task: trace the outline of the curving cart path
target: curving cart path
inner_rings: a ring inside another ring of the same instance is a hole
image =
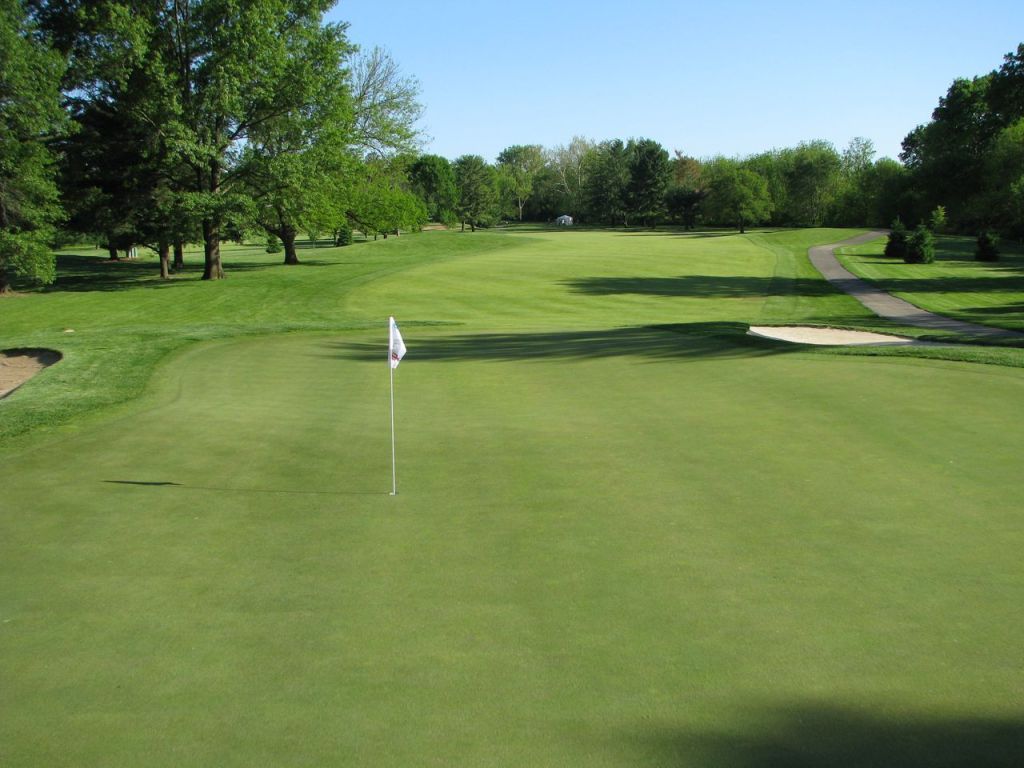
[[[960,321],[927,311],[881,290],[851,273],[841,265],[834,253],[836,248],[861,244],[888,235],[888,230],[876,230],[829,245],[816,246],[809,249],[809,258],[817,270],[833,285],[857,299],[860,303],[880,317],[906,325],[942,332],[958,333],[993,339],[1024,339],[1024,333]]]

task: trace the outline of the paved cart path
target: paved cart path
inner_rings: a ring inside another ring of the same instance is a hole
[[[812,263],[825,278],[836,287],[857,299],[860,303],[880,317],[906,325],[942,332],[958,333],[997,339],[1015,339],[1024,338],[1024,333],[960,321],[924,310],[877,288],[868,282],[854,275],[841,265],[834,253],[836,248],[861,244],[888,235],[888,231],[876,230],[832,244],[809,248],[809,256]]]

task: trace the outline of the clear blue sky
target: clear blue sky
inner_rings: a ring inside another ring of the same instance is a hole
[[[568,0],[501,2],[457,0],[341,0],[328,19],[349,22],[349,38],[362,47],[384,46],[407,74],[419,79],[425,112],[421,127],[430,138],[424,149],[451,159],[471,152],[491,161],[507,145],[536,143],[548,147],[567,143],[575,134],[594,139],[645,137],[695,156],[743,155],[823,138],[841,150],[855,135],[872,139],[879,156],[897,157],[903,136],[926,120],[954,78],[980,75],[999,67],[1005,55],[1024,41],[1024,2],[991,1],[777,2],[631,0],[621,3]]]

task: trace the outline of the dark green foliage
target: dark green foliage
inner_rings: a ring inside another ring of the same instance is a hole
[[[534,193],[536,180],[544,166],[544,153],[541,145],[515,145],[507,148],[500,153],[497,159],[498,168],[502,182],[501,186],[504,193],[515,206],[517,218],[523,221],[523,210],[527,201]]]
[[[265,252],[269,254],[274,254],[279,253],[283,250],[279,239],[273,235],[267,235]]]
[[[890,233],[884,251],[884,255],[890,258],[903,260],[906,257],[908,244],[908,233],[906,227],[898,217],[892,223]]]
[[[767,221],[773,211],[773,204],[765,178],[754,171],[739,165],[736,161],[720,158],[709,169],[709,192],[703,204],[706,216],[715,224],[735,226],[743,234],[747,225],[759,224]]]
[[[592,220],[608,224],[628,226],[629,211],[626,199],[630,179],[629,162],[625,144],[620,140],[616,139],[603,142],[588,151],[585,161],[585,181],[583,191],[587,214]]]
[[[1021,140],[1024,130],[1024,47],[1022,43],[1014,53],[1007,54],[1001,67],[983,76],[955,80],[934,111],[930,122],[915,129],[904,139],[902,157],[913,177],[916,205],[910,216],[924,218],[939,202],[948,207],[949,227],[954,230],[973,231],[993,225],[1008,233],[1024,231],[1024,210],[1021,206],[1021,192],[1024,187],[1024,157]]]
[[[975,260],[980,261],[991,262],[998,261],[1000,254],[998,247],[999,242],[999,238],[996,233],[989,231],[983,231],[977,237],[975,255]]]
[[[473,232],[477,226],[485,226],[493,221],[497,204],[497,194],[494,168],[486,163],[483,158],[477,155],[464,155],[455,160],[453,166],[458,194],[457,213],[464,229],[467,223]]]
[[[706,195],[706,190],[697,189],[680,186],[671,186],[666,193],[666,210],[673,221],[684,225],[687,230],[692,229],[696,220],[697,213],[700,203]]]
[[[340,246],[346,246],[351,245],[353,238],[353,230],[347,223],[339,226],[335,232],[335,245]]]
[[[665,213],[665,195],[671,173],[668,152],[656,141],[649,139],[640,139],[628,142],[627,149],[629,176],[626,199],[630,214],[635,221],[654,226]]]
[[[412,191],[422,199],[427,207],[428,214],[431,220],[446,223],[454,219],[458,200],[458,191],[452,166],[446,158],[435,155],[423,155],[416,160],[409,169],[409,175]]]
[[[13,0],[0,0],[0,294],[8,289],[10,280],[17,275],[39,283],[51,283],[54,278],[54,261],[49,245],[61,212],[54,180],[54,162],[47,141],[63,131],[66,119],[59,102],[59,85],[63,67],[61,59],[40,41],[24,13],[22,4]]]
[[[903,259],[907,263],[932,263],[935,258],[935,247],[933,234],[924,224],[920,224],[909,237],[907,241],[907,249]]]
[[[782,211],[786,223],[799,226],[820,226],[825,222],[826,216],[833,204],[839,182],[842,163],[840,156],[830,143],[819,140],[800,144],[794,150],[785,150],[786,160],[783,172],[786,188],[785,206]]]

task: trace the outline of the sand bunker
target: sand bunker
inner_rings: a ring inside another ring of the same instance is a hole
[[[796,343],[816,345],[836,345],[840,346],[857,345],[890,346],[925,345],[929,343],[906,337],[862,331],[800,326],[751,326],[748,332],[751,335]]]
[[[0,399],[6,396],[46,367],[55,363],[61,359],[61,354],[53,350],[41,349],[13,349],[0,351]]]

